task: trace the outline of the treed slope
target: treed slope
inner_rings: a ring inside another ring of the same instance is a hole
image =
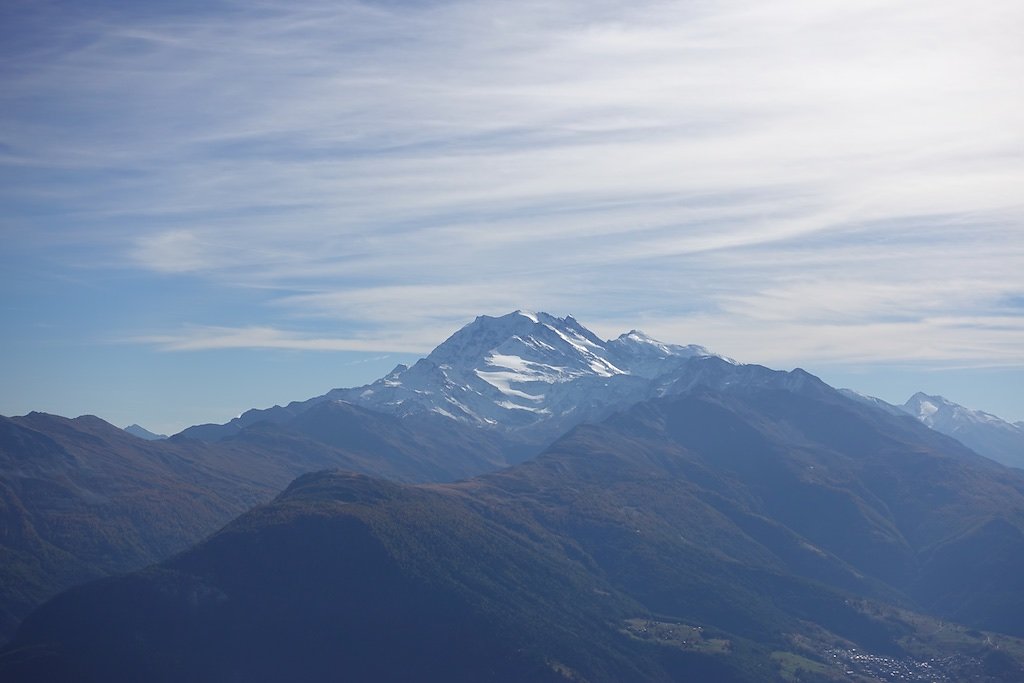
[[[126,578],[103,581],[75,589],[52,601],[26,622],[12,651],[0,657],[0,669],[9,680],[90,681],[266,681],[342,679],[356,681],[476,681],[671,680],[656,654],[619,633],[618,622],[640,610],[582,563],[567,557],[558,538],[533,525],[517,526],[502,516],[481,516],[456,488],[416,489],[339,473],[304,476],[271,505],[255,509],[196,548],[160,566]],[[701,663],[727,680],[745,680],[733,668],[710,661]]]
[[[979,627],[1024,634],[1020,561],[1024,481],[1017,472],[980,457],[957,442],[917,424],[850,401],[805,373],[760,373],[758,381],[716,391],[689,384],[686,393],[646,402],[597,425],[577,428],[537,459],[501,472],[454,484],[410,487],[336,473],[304,476],[273,504],[255,509],[200,546],[148,572],[86,586],[62,595],[31,616],[0,661],[9,680],[283,680],[323,678],[330,671],[355,681],[408,680],[410,670],[426,672],[419,680],[772,680],[781,670],[771,651],[817,657],[828,647],[854,647],[898,660],[920,656],[918,623],[893,616],[895,607],[921,610]],[[962,662],[1000,661],[972,680],[1020,680],[1020,660],[978,640],[973,650],[945,664],[947,679],[964,678]],[[685,643],[647,640],[623,626],[630,617],[649,623],[701,626],[725,644],[713,651]],[[829,680],[829,661],[819,656],[820,680]],[[704,367],[708,379],[721,369]]]
[[[110,573],[129,570],[163,558],[187,546],[247,508],[273,494],[273,481],[288,475],[287,469],[248,472],[235,454],[181,444],[144,441],[91,416],[70,419],[35,413],[15,419],[0,418],[0,519],[5,531],[0,541],[0,638],[12,633],[20,617],[37,604],[69,585]]]
[[[73,584],[109,574],[131,570],[165,558],[191,545],[257,503],[267,501],[301,473],[336,467],[408,482],[449,481],[493,470],[504,464],[504,454],[491,443],[449,421],[419,421],[414,429],[395,417],[336,402],[326,402],[305,414],[293,424],[257,423],[214,445],[180,437],[157,441],[142,440],[95,417],[66,418],[38,413],[0,421],[0,643],[12,634],[19,620],[40,602]]]
[[[525,480],[560,489],[559,479],[573,479],[573,509],[555,505],[543,523],[573,535],[593,557],[606,557],[608,571],[620,572],[635,597],[664,585],[699,584],[726,571],[693,564],[702,553],[712,558],[726,556],[739,565],[801,576],[863,595],[896,598],[921,609],[981,627],[1024,635],[1024,535],[1024,476],[979,456],[957,442],[911,421],[880,416],[875,411],[844,400],[823,385],[795,392],[772,388],[671,397],[642,404],[599,425],[581,428],[554,445],[549,453],[516,469],[478,479],[479,485],[519,495]],[[722,609],[722,601],[734,601],[739,612],[756,604],[757,595],[742,596],[733,585],[729,591],[694,591],[686,605],[693,610],[703,600],[714,601],[700,617]],[[597,503],[610,517],[599,522],[600,529],[618,528],[617,537],[593,536],[585,524]],[[647,567],[635,546],[656,547]],[[663,609],[655,596],[646,602],[651,609]],[[639,538],[646,532],[658,538],[653,544]],[[742,614],[730,626],[741,628]]]

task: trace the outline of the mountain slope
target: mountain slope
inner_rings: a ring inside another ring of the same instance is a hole
[[[344,679],[366,681],[565,681],[580,669],[598,680],[667,680],[650,661],[632,661],[629,642],[606,622],[609,616],[629,614],[630,602],[567,558],[541,529],[509,534],[500,522],[475,515],[456,491],[413,489],[341,474],[302,477],[272,505],[252,511],[200,546],[158,568],[124,579],[83,586],[50,604],[23,628],[24,638],[60,642],[56,651],[41,651],[19,643],[0,663],[8,680],[94,680],[209,681],[235,679],[252,681]],[[75,624],[79,612],[107,623],[107,628],[80,630]],[[596,658],[579,634],[586,634],[602,647]],[[525,583],[531,591],[526,601],[519,592]],[[110,652],[130,644],[117,658]]]
[[[733,385],[717,390],[699,390],[642,404],[597,426],[581,429],[553,446],[554,453],[573,455],[583,474],[593,472],[595,453],[602,454],[602,462],[640,461],[660,478],[668,467],[673,480],[680,479],[700,487],[698,497],[733,521],[761,529],[767,538],[793,539],[794,547],[769,548],[786,571],[867,595],[881,583],[931,612],[977,625],[1024,635],[1024,583],[1018,570],[1024,557],[1024,476],[981,457],[958,442],[902,418],[882,419],[816,380],[793,373],[778,373],[778,383],[755,389]],[[727,548],[722,526],[706,515],[672,513],[695,527],[667,531],[658,545],[658,561],[662,563],[675,538],[701,539],[699,545]],[[618,505],[643,511],[656,500],[649,484]],[[615,490],[623,476],[621,470],[601,476],[601,486]],[[546,456],[516,469],[516,477],[545,462]],[[667,505],[685,498],[683,490],[673,490]],[[693,552],[677,542],[680,563]],[[483,476],[482,481],[501,480],[506,474]],[[616,551],[619,562],[636,555]],[[557,466],[564,471],[567,465],[563,454]],[[658,583],[639,579],[637,587]],[[740,562],[765,562],[741,556]]]
[[[910,415],[935,430],[957,439],[980,454],[1007,466],[1024,469],[1024,424],[1008,422],[994,415],[962,406],[940,396],[932,396],[919,392],[910,397],[903,405],[892,405],[883,400],[846,389],[840,389],[846,397],[895,415]]]
[[[708,355],[702,348],[664,345],[634,331],[608,343],[600,340],[573,319],[517,312],[500,318],[481,317],[458,332],[398,379],[395,372],[367,388],[332,391],[327,395],[266,410],[251,410],[225,425],[198,425],[168,440],[143,442],[127,434],[150,436],[136,429],[115,434],[97,422],[67,421],[35,414],[3,423],[10,436],[0,457],[0,489],[4,506],[0,522],[18,530],[3,547],[12,556],[5,564],[11,577],[0,591],[0,639],[9,634],[19,616],[40,600],[77,581],[155,561],[193,541],[305,471],[336,467],[402,481],[448,481],[480,474],[532,456],[567,429],[583,421],[604,418],[613,408],[641,400],[655,390],[651,378],[668,372],[686,358]],[[144,515],[129,510],[130,500],[140,499]],[[475,407],[452,413],[460,399]],[[113,550],[95,539],[109,533]]]
[[[193,451],[159,442],[146,442],[91,416],[73,420],[37,413],[18,418],[0,418],[0,518],[6,532],[0,540],[0,551],[5,559],[0,565],[0,637],[10,634],[21,616],[48,596],[72,584],[112,572],[129,570],[163,558],[182,548],[272,493],[272,488],[256,474],[232,474],[203,449]]]
[[[782,662],[798,661],[820,680],[844,680],[846,667],[885,666],[921,677],[904,680],[1020,680],[1023,642],[943,626],[907,612],[915,609],[978,627],[1024,635],[1024,585],[1018,572],[1024,548],[1024,478],[913,420],[886,415],[848,399],[807,373],[738,367],[714,358],[695,358],[665,395],[568,434],[537,459],[461,483],[410,487],[341,474],[308,475],[272,504],[247,514],[205,543],[147,573],[87,586],[59,597],[29,619],[1,661],[10,680],[60,679],[61,667],[71,664],[80,680],[221,680],[226,677],[270,681],[339,671],[354,680],[402,680],[413,665],[428,673],[421,680],[771,680],[784,677]]]
[[[21,617],[44,600],[67,587],[96,577],[135,569],[182,550],[257,503],[264,502],[302,473],[329,468],[342,468],[408,482],[449,481],[497,469],[506,463],[503,450],[479,433],[442,418],[406,420],[333,401],[325,401],[288,424],[256,423],[214,444],[180,437],[156,441],[142,440],[95,417],[66,418],[38,413],[0,421],[0,642],[11,635]]]
[[[978,452],[1006,465],[1024,469],[1024,427],[1008,422],[988,413],[970,409],[939,396],[930,396],[918,391],[901,408],[934,429],[957,439]]]

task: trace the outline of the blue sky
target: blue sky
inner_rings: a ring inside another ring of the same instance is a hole
[[[1024,420],[1024,52],[1024,5],[1018,2],[755,0],[688,2],[473,2],[226,2],[222,3],[8,2],[0,12],[0,279],[3,289],[0,413],[87,413],[164,432],[368,381],[425,353],[472,317],[523,308],[573,315],[606,338],[635,327],[670,342],[699,343],[742,361],[809,369],[829,381],[897,402],[920,389],[1015,420]]]

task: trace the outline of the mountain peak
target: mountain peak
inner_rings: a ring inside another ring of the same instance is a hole
[[[124,428],[123,431],[145,440],[160,440],[168,438],[166,435],[152,432],[137,424],[133,424]]]
[[[533,322],[536,323],[540,322],[540,318],[536,312],[528,310],[518,309],[504,317],[512,316],[516,316],[528,318]],[[545,317],[551,317],[547,314],[542,312],[541,315]]]
[[[702,347],[665,344],[636,329],[607,342],[571,316],[558,317],[542,311],[517,310],[501,316],[480,315],[451,335],[424,358],[408,368],[399,367],[377,382],[357,389],[336,390],[330,394],[364,406],[401,415],[431,412],[467,422],[511,429],[549,422],[553,425],[599,417],[626,400],[641,400],[655,391],[653,383],[692,357],[714,355]]]
[[[426,358],[439,364],[455,364],[478,363],[503,344],[517,340],[539,347],[569,343],[581,344],[585,346],[599,346],[604,343],[590,331],[570,316],[559,318],[546,313],[518,310],[499,317],[482,315],[458,330],[429,354]]]
[[[948,405],[952,406],[956,404],[942,396],[938,395],[930,395],[920,391],[918,391],[907,400],[906,404],[914,404],[926,402]]]
[[[907,400],[904,406],[905,410],[930,426],[935,427],[937,423],[954,421],[961,423],[969,422],[1005,425],[1009,427],[1014,426],[999,417],[980,410],[971,409],[938,395],[929,395],[922,392],[917,392]]]
[[[917,392],[907,400],[902,409],[933,429],[956,438],[983,455],[1013,467],[1024,467],[1024,430],[1021,425],[1011,423],[987,412],[968,408],[940,396]]]

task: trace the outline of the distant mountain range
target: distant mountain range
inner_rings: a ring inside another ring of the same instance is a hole
[[[1024,468],[1024,423],[1011,423],[994,415],[962,406],[940,396],[932,396],[919,392],[910,397],[903,405],[892,405],[880,399],[844,389],[843,393],[849,397],[895,414],[905,413],[914,417],[935,430],[955,438],[984,456],[1011,467]]]
[[[513,461],[534,452],[578,424],[597,421],[638,402],[666,394],[669,385],[680,381],[680,372],[690,358],[716,357],[733,365],[740,365],[701,346],[663,343],[635,329],[606,342],[571,317],[560,318],[541,312],[516,311],[501,317],[479,316],[409,368],[402,364],[374,383],[356,388],[339,388],[317,397],[267,409],[254,409],[225,424],[198,425],[184,430],[180,435],[213,442],[258,422],[284,422],[322,402],[341,401],[401,417],[438,415],[496,433]],[[1024,467],[1024,423],[1013,424],[992,415],[954,404],[946,399],[917,393],[901,407],[848,389],[840,389],[846,396],[894,414],[912,414],[934,429],[958,439],[985,456],[1012,467]],[[936,406],[936,412],[930,414],[921,406]]]
[[[837,391],[804,371],[781,372],[720,357],[702,347],[665,344],[635,330],[605,342],[573,319],[519,311],[500,317],[479,316],[411,367],[401,366],[372,384],[242,415],[223,425],[198,425],[164,440],[142,440],[90,416],[73,420],[35,413],[0,421],[0,634],[1,640],[30,609],[66,586],[166,559],[254,505],[258,506],[201,544],[151,569],[66,592],[30,616],[0,661],[3,680],[316,680],[342,671],[353,680],[842,680],[867,665],[850,652],[866,651],[907,680],[1022,680],[1024,590],[1024,473],[975,454],[1015,464],[1012,438],[996,459],[992,431],[1012,434],[1021,427],[921,394],[899,407],[845,390]],[[272,504],[261,505],[299,476]]]

